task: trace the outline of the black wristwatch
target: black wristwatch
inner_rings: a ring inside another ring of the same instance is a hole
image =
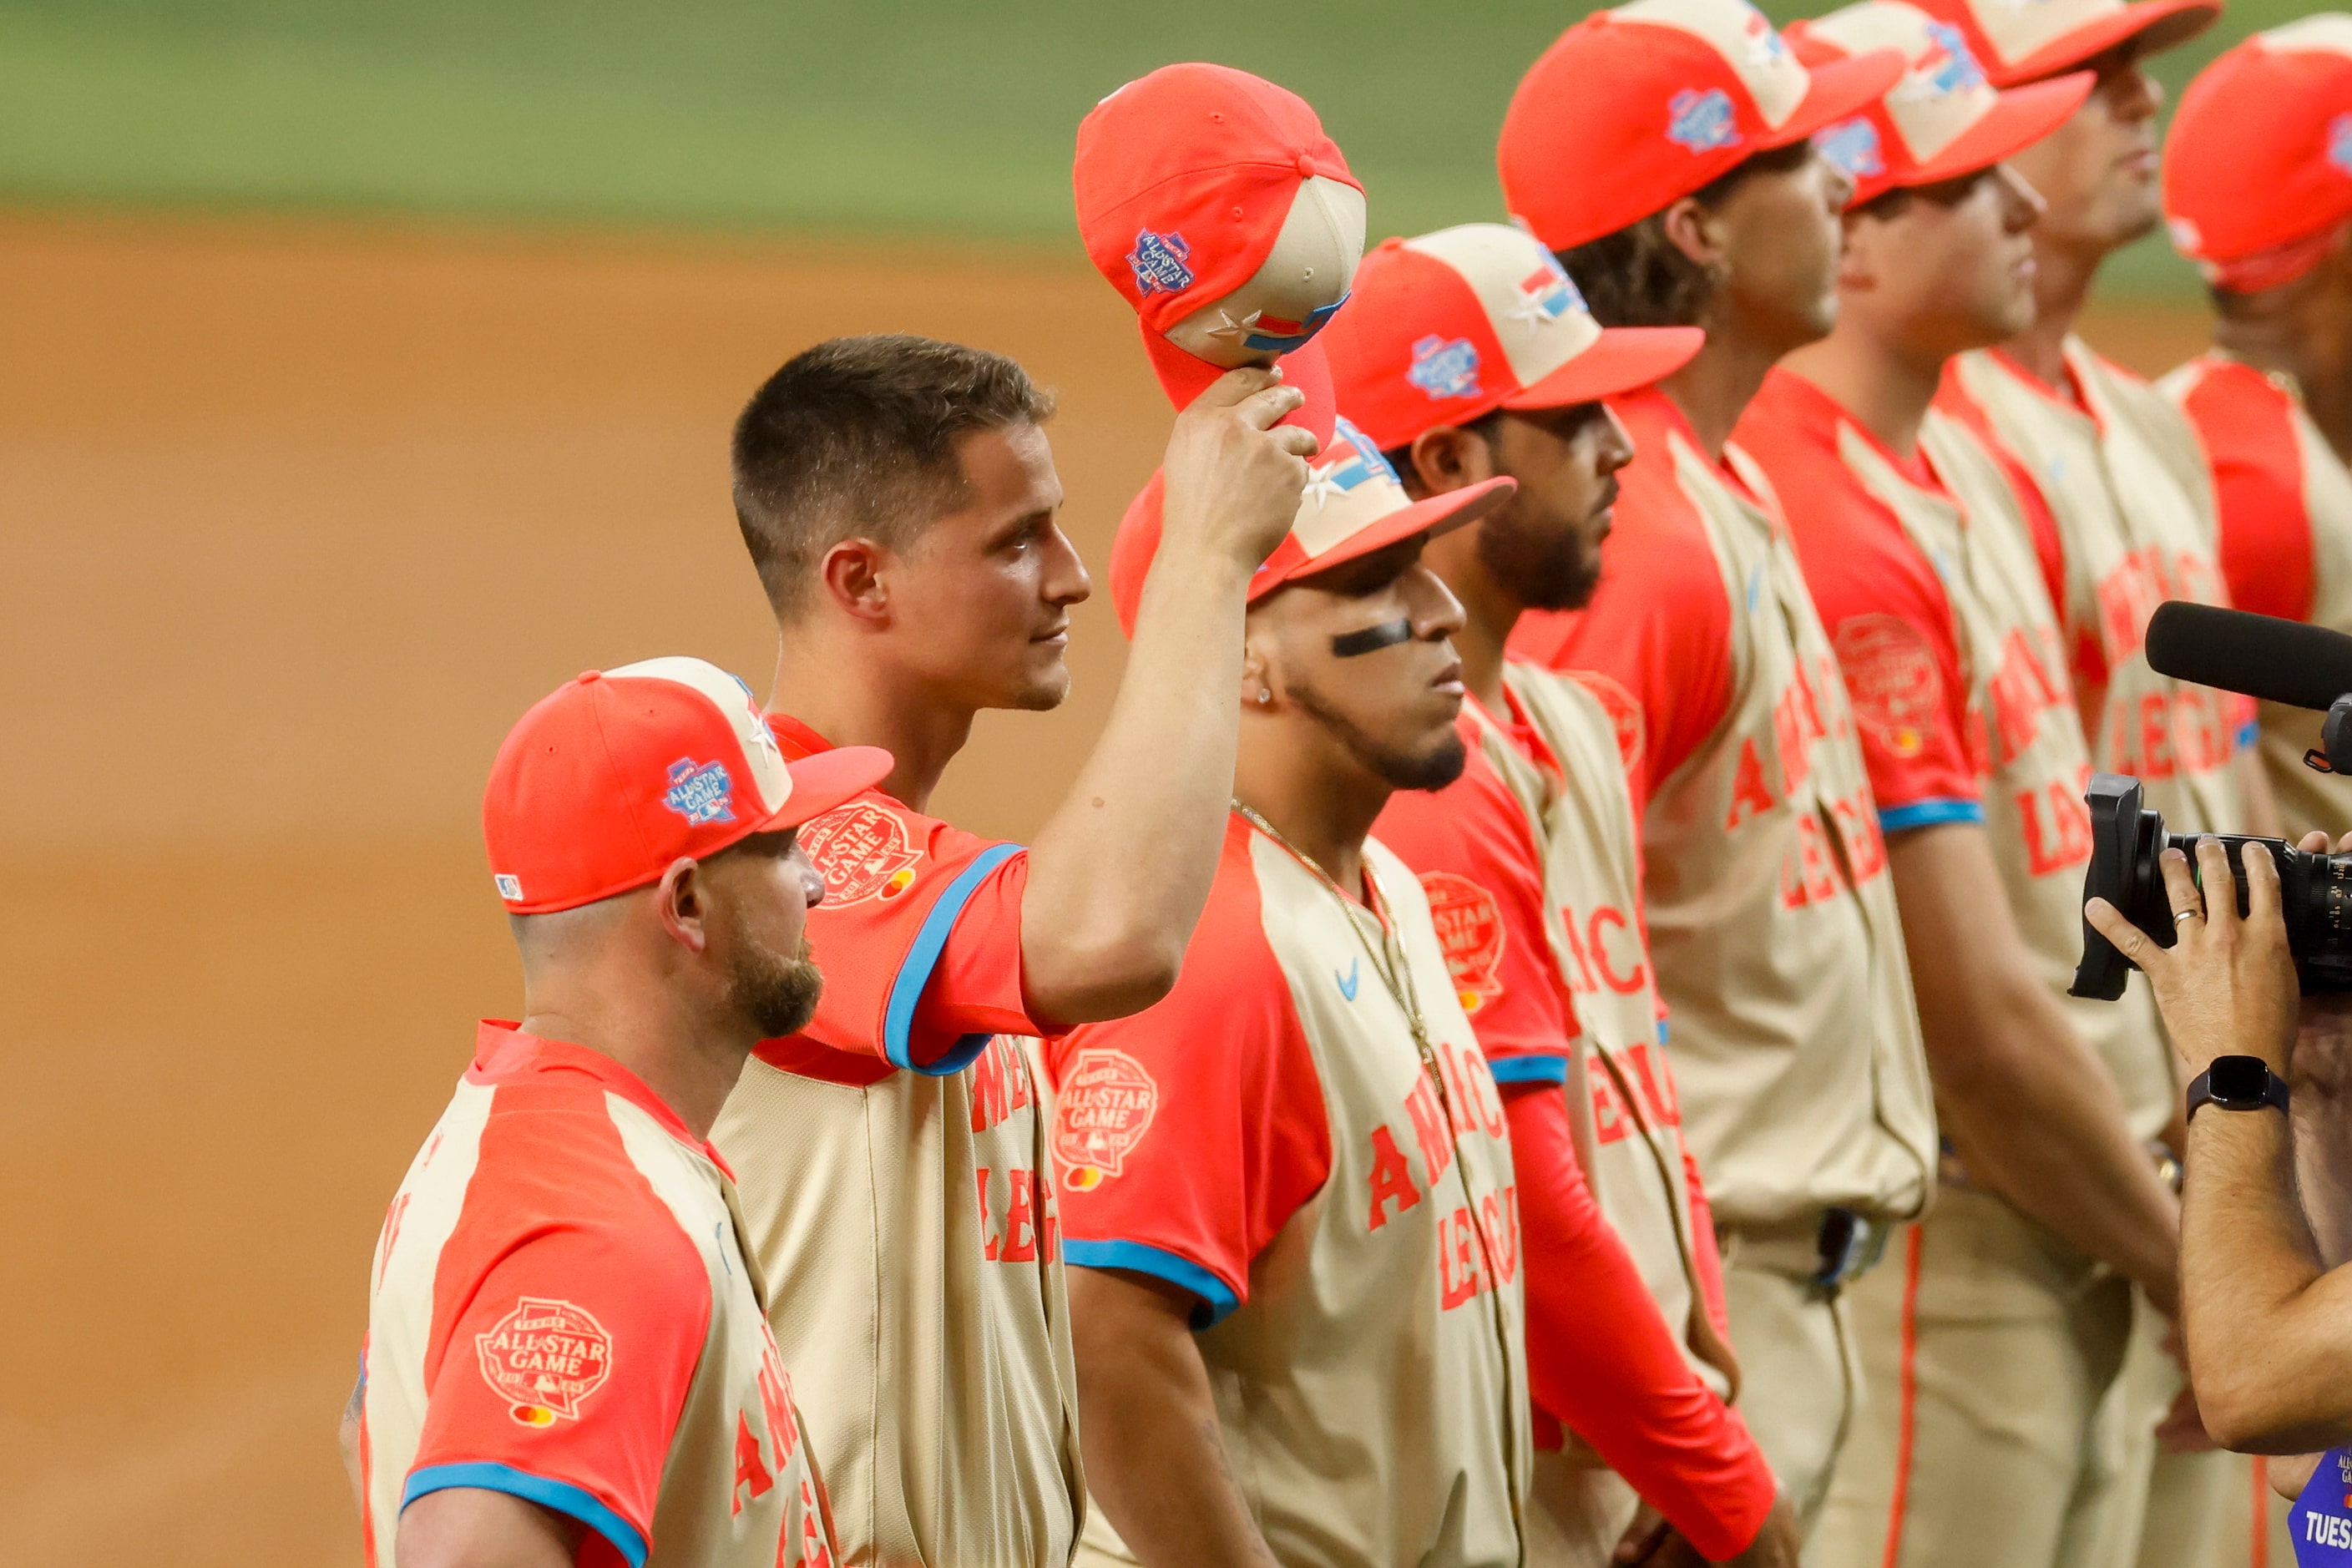
[[[2284,1113],[2289,1106],[2289,1086],[2259,1057],[2229,1054],[2213,1059],[2207,1069],[2190,1081],[2187,1092],[2186,1118],[2192,1118],[2200,1108],[2210,1102],[2226,1110],[2251,1111],[2274,1106]]]

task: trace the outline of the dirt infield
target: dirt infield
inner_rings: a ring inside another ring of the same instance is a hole
[[[365,1266],[383,1203],[467,1058],[471,1018],[513,1006],[510,953],[477,844],[478,790],[497,740],[523,706],[576,670],[675,650],[701,653],[766,685],[771,636],[725,502],[724,431],[740,397],[791,351],[838,331],[903,328],[1013,352],[1063,397],[1055,432],[1075,539],[1096,563],[1167,427],[1122,306],[1081,262],[818,248],[18,216],[0,217],[0,716],[14,764],[0,774],[0,1027],[13,1068],[0,1114],[0,1253],[11,1265],[0,1384],[0,1559],[16,1565],[352,1563],[359,1549],[331,1436],[364,1321]],[[986,832],[1026,833],[1064,784],[1116,681],[1118,633],[1101,598],[1076,617],[1077,696],[1062,714],[990,719],[942,790],[942,808]],[[2125,359],[2159,369],[2196,342],[2191,311],[2105,315],[2095,333]]]

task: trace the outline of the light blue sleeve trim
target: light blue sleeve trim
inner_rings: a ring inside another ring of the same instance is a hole
[[[1977,801],[1954,798],[1927,798],[1900,806],[1880,809],[1880,821],[1883,833],[1895,833],[1927,826],[1959,823],[1981,825],[1985,819],[1982,805]]]
[[[410,1473],[400,1501],[403,1510],[420,1497],[446,1489],[476,1489],[506,1493],[583,1523],[608,1540],[633,1568],[642,1568],[649,1552],[647,1542],[631,1524],[583,1489],[495,1462],[478,1461],[427,1467]]]
[[[1669,1020],[1661,1016],[1656,1023],[1655,1034],[1656,1043],[1662,1047],[1667,1046],[1670,1037]]]
[[[910,1059],[910,1034],[919,1001],[956,921],[977,888],[1000,864],[1024,850],[1019,845],[997,844],[981,852],[950,882],[926,915],[892,982],[884,1016],[884,1057],[893,1067],[928,1076],[948,1076],[964,1069],[984,1050],[992,1036],[985,1033],[962,1036],[935,1060],[919,1065]]]
[[[2237,746],[2240,751],[2252,751],[2258,747],[2261,736],[2261,728],[2258,717],[2248,720],[2241,728],[2237,736]]]
[[[1064,1237],[1062,1247],[1065,1264],[1095,1268],[1115,1268],[1150,1275],[1175,1284],[1201,1298],[1204,1306],[1194,1313],[1192,1326],[1197,1331],[1213,1325],[1240,1305],[1234,1292],[1215,1275],[1187,1258],[1160,1247],[1127,1240],[1084,1240]]]
[[[1491,1075],[1497,1084],[1565,1084],[1568,1077],[1568,1062],[1565,1057],[1537,1054],[1526,1054],[1488,1060]]]

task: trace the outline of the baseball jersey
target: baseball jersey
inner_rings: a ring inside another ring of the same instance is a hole
[[[1428,904],[1411,871],[1375,842],[1364,847],[1365,873],[1394,926],[1343,900],[1297,859],[1236,815],[1230,822],[1213,886],[1173,993],[1151,1009],[1049,1041],[1068,1261],[1170,1279],[1198,1299],[1197,1342],[1216,1395],[1225,1448],[1240,1490],[1276,1559],[1286,1564],[1517,1564],[1529,1453],[1517,1202],[1505,1108],[1453,987]],[[1418,998],[1428,1034],[1426,1063],[1379,959],[1392,930],[1402,992]]]
[[[1730,1225],[1799,1223],[1832,1205],[1891,1219],[1914,1216],[1927,1202],[1936,1162],[1936,1127],[1908,973],[1875,812],[1840,675],[1762,474],[1736,446],[1709,461],[1670,398],[1654,389],[1612,401],[1640,454],[1619,476],[1622,489],[1596,597],[1579,613],[1524,616],[1513,649],[1555,670],[1578,672],[1629,735],[1642,821],[1644,894],[1656,986],[1673,1019],[1670,1042],[1685,1132],[1706,1175],[1717,1217]]]
[[[2064,599],[2057,605],[2068,636],[2095,765],[2143,780],[2147,805],[2162,811],[2174,832],[2241,831],[2245,825],[2231,759],[2251,733],[2251,707],[2225,694],[2158,675],[2144,657],[2145,631],[2157,605],[2170,599],[2228,603],[2215,558],[2212,489],[2204,454],[2188,420],[2154,388],[2069,337],[2064,353],[2074,400],[2060,397],[1996,350],[1958,355],[1948,368],[1937,405],[1949,416],[2014,456],[2055,519],[2063,553]]]
[[[374,1251],[361,1442],[367,1562],[392,1568],[401,1510],[419,1497],[452,1487],[503,1491],[581,1523],[580,1563],[740,1568],[833,1563],[824,1505],[785,1367],[766,1326],[763,1279],[746,1244],[725,1163],[636,1077],[601,1053],[485,1021],[470,1068],[397,1190]]]
[[[768,1279],[791,1282],[771,1302],[771,1326],[810,1400],[812,1445],[830,1491],[841,1554],[848,1564],[944,1563],[995,1568],[1066,1563],[1076,1537],[1084,1495],[1076,1436],[1075,1365],[1060,1261],[1056,1197],[1044,1146],[1047,1129],[1018,1036],[1039,1034],[1022,1000],[1019,919],[1026,860],[1015,846],[986,843],[872,790],[798,830],[827,892],[809,917],[809,939],[826,984],[815,1018],[802,1035],[761,1045],[713,1132],[738,1173],[746,1226]],[[813,731],[778,716],[772,721],[788,760],[825,748]]]
[[[2218,503],[2221,568],[2234,606],[2352,633],[2352,472],[2306,414],[2293,382],[2213,353],[2190,361],[2158,384],[2195,425],[2211,464]],[[2319,773],[2303,764],[2304,752],[2317,743],[2319,718],[2307,710],[2266,702],[2258,710],[2260,756],[2292,837],[2317,827],[2336,834],[2352,817],[2352,779]]]
[[[1899,458],[1810,381],[1776,370],[1743,417],[1738,436],[1783,496],[1804,498],[1789,508],[1790,531],[1845,677],[1884,829],[1890,834],[1953,822],[1982,824],[2022,940],[2039,973],[2116,1079],[2134,1135],[2153,1139],[2169,1123],[2173,1104],[2171,1069],[2147,987],[2134,987],[2120,1004],[2066,996],[2081,951],[2082,879],[2091,853],[2090,817],[2082,795],[2091,767],[2069,677],[2066,647],[2030,528],[2005,472],[1974,434],[1943,415],[1930,413],[1914,457]]]
[[[1419,875],[1464,1008],[1505,1092],[1528,1251],[1528,1355],[1538,1450],[1559,1450],[1578,1440],[1598,1452],[1712,1558],[1734,1555],[1751,1541],[1776,1493],[1768,1464],[1720,1397],[1728,1385],[1716,1367],[1690,1348],[1692,1330],[1720,1325],[1720,1279],[1701,1273],[1691,1248],[1715,1249],[1693,1168],[1683,1158],[1639,934],[1637,904],[1578,897],[1601,885],[1622,895],[1637,889],[1632,826],[1612,723],[1594,700],[1572,689],[1557,701],[1587,721],[1574,782],[1527,716],[1530,706],[1507,689],[1507,711],[1497,717],[1472,698],[1457,724],[1468,755],[1463,776],[1442,790],[1398,792],[1375,825],[1375,836]],[[1631,1058],[1600,1038],[1576,993],[1599,990],[1607,985],[1640,993],[1646,1014]],[[1616,836],[1582,849],[1554,845],[1560,829],[1580,826],[1586,801],[1615,805]],[[1575,1470],[1543,1463],[1532,1481],[1538,1509],[1556,1506],[1547,1490]],[[1585,858],[1624,858],[1613,885],[1580,876]],[[1696,1320],[1705,1279],[1714,1286],[1714,1319]],[[1582,1492],[1556,1502],[1565,1518],[1585,1516]],[[1513,675],[1537,686],[1568,684],[1528,669]],[[1591,948],[1568,944],[1570,929],[1585,931]]]

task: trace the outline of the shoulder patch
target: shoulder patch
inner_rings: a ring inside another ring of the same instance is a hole
[[[1449,972],[1465,1012],[1475,1015],[1485,1004],[1505,994],[1499,970],[1506,942],[1499,902],[1491,891],[1471,879],[1450,871],[1423,872],[1420,878]]]
[[[1629,776],[1635,775],[1645,753],[1645,722],[1642,707],[1630,689],[1610,676],[1598,670],[1577,669],[1567,672],[1600,703],[1612,721],[1622,764]]]
[[[1066,1187],[1084,1192],[1122,1173],[1125,1156],[1140,1142],[1156,1114],[1159,1093],[1155,1080],[1141,1063],[1125,1052],[1104,1047],[1079,1050],[1055,1095],[1051,1148]]]
[[[1938,723],[1942,680],[1925,638],[1910,623],[1889,614],[1867,614],[1841,620],[1832,637],[1834,650],[1848,689],[1854,718],[1864,731],[1899,757],[1918,756]]]
[[[614,1349],[609,1334],[590,1312],[568,1301],[524,1296],[491,1330],[475,1336],[479,1371],[493,1391],[508,1401],[510,1418],[527,1427],[546,1429],[563,1419],[578,1419],[583,1403],[609,1378]]]
[[[897,815],[870,802],[854,801],[810,821],[799,829],[799,842],[825,883],[825,902],[838,907],[874,899],[893,900],[904,894],[916,879],[919,856],[911,844],[906,825]]]

